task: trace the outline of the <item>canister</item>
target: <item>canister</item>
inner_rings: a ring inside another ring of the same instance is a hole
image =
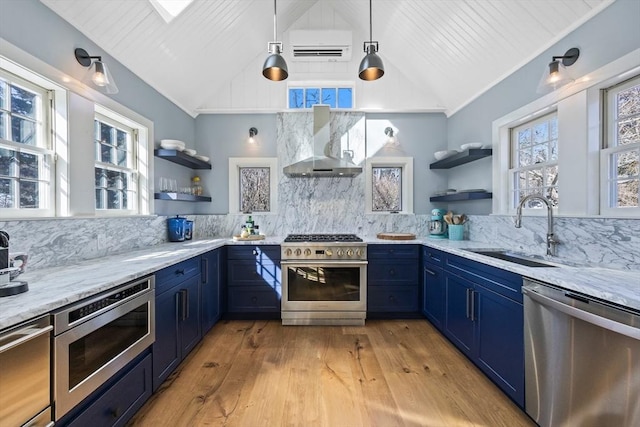
[[[186,219],[178,216],[174,218],[167,218],[168,231],[168,235],[169,241],[173,242],[177,242],[184,241],[185,239]]]
[[[191,240],[193,235],[193,221],[189,220],[186,220],[185,223],[185,240]]]

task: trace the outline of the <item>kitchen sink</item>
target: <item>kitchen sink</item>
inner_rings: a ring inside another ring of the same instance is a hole
[[[467,251],[490,257],[510,262],[529,267],[558,267],[560,266],[550,262],[537,260],[532,256],[524,255],[502,250],[481,250],[467,249]]]

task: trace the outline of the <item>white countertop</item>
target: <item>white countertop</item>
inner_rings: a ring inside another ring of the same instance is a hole
[[[224,245],[247,245],[282,244],[283,237],[271,237],[261,241],[236,242],[228,238],[198,240],[176,243],[167,243],[141,250],[81,262],[77,264],[28,272],[18,278],[29,283],[29,291],[15,296],[0,298],[0,330],[50,312],[85,298]],[[365,237],[365,243],[382,244],[422,244],[532,278],[635,309],[640,311],[640,275],[639,271],[619,270],[585,266],[564,266],[557,268],[532,268],[484,256],[464,250],[471,248],[489,249],[488,245],[470,241],[429,240],[391,241]]]

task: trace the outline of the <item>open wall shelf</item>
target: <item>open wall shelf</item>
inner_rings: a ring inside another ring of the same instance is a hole
[[[199,196],[188,194],[178,193],[164,192],[159,193],[154,193],[154,198],[158,200],[180,201],[195,202],[211,202],[212,198],[207,196]]]
[[[468,149],[464,151],[459,153],[435,162],[430,164],[430,169],[447,169],[451,168],[477,160],[482,158],[492,156],[492,149],[484,149],[480,148],[478,149]]]
[[[439,196],[434,196],[429,199],[432,202],[446,202],[465,201],[469,200],[490,199],[492,198],[492,192],[460,192],[456,193]]]
[[[155,156],[192,169],[212,169],[210,162],[205,162],[192,156],[190,156],[185,153],[181,151],[175,150],[159,149],[155,149],[154,154]]]

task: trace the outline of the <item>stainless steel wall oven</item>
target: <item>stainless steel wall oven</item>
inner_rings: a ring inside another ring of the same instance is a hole
[[[123,285],[54,313],[54,412],[56,421],[95,390],[119,370],[150,346],[155,341],[155,280],[153,275]]]
[[[366,317],[367,285],[367,276],[366,245],[354,235],[295,235],[287,237],[282,246],[282,301],[281,306],[282,324],[290,325],[363,325]]]

